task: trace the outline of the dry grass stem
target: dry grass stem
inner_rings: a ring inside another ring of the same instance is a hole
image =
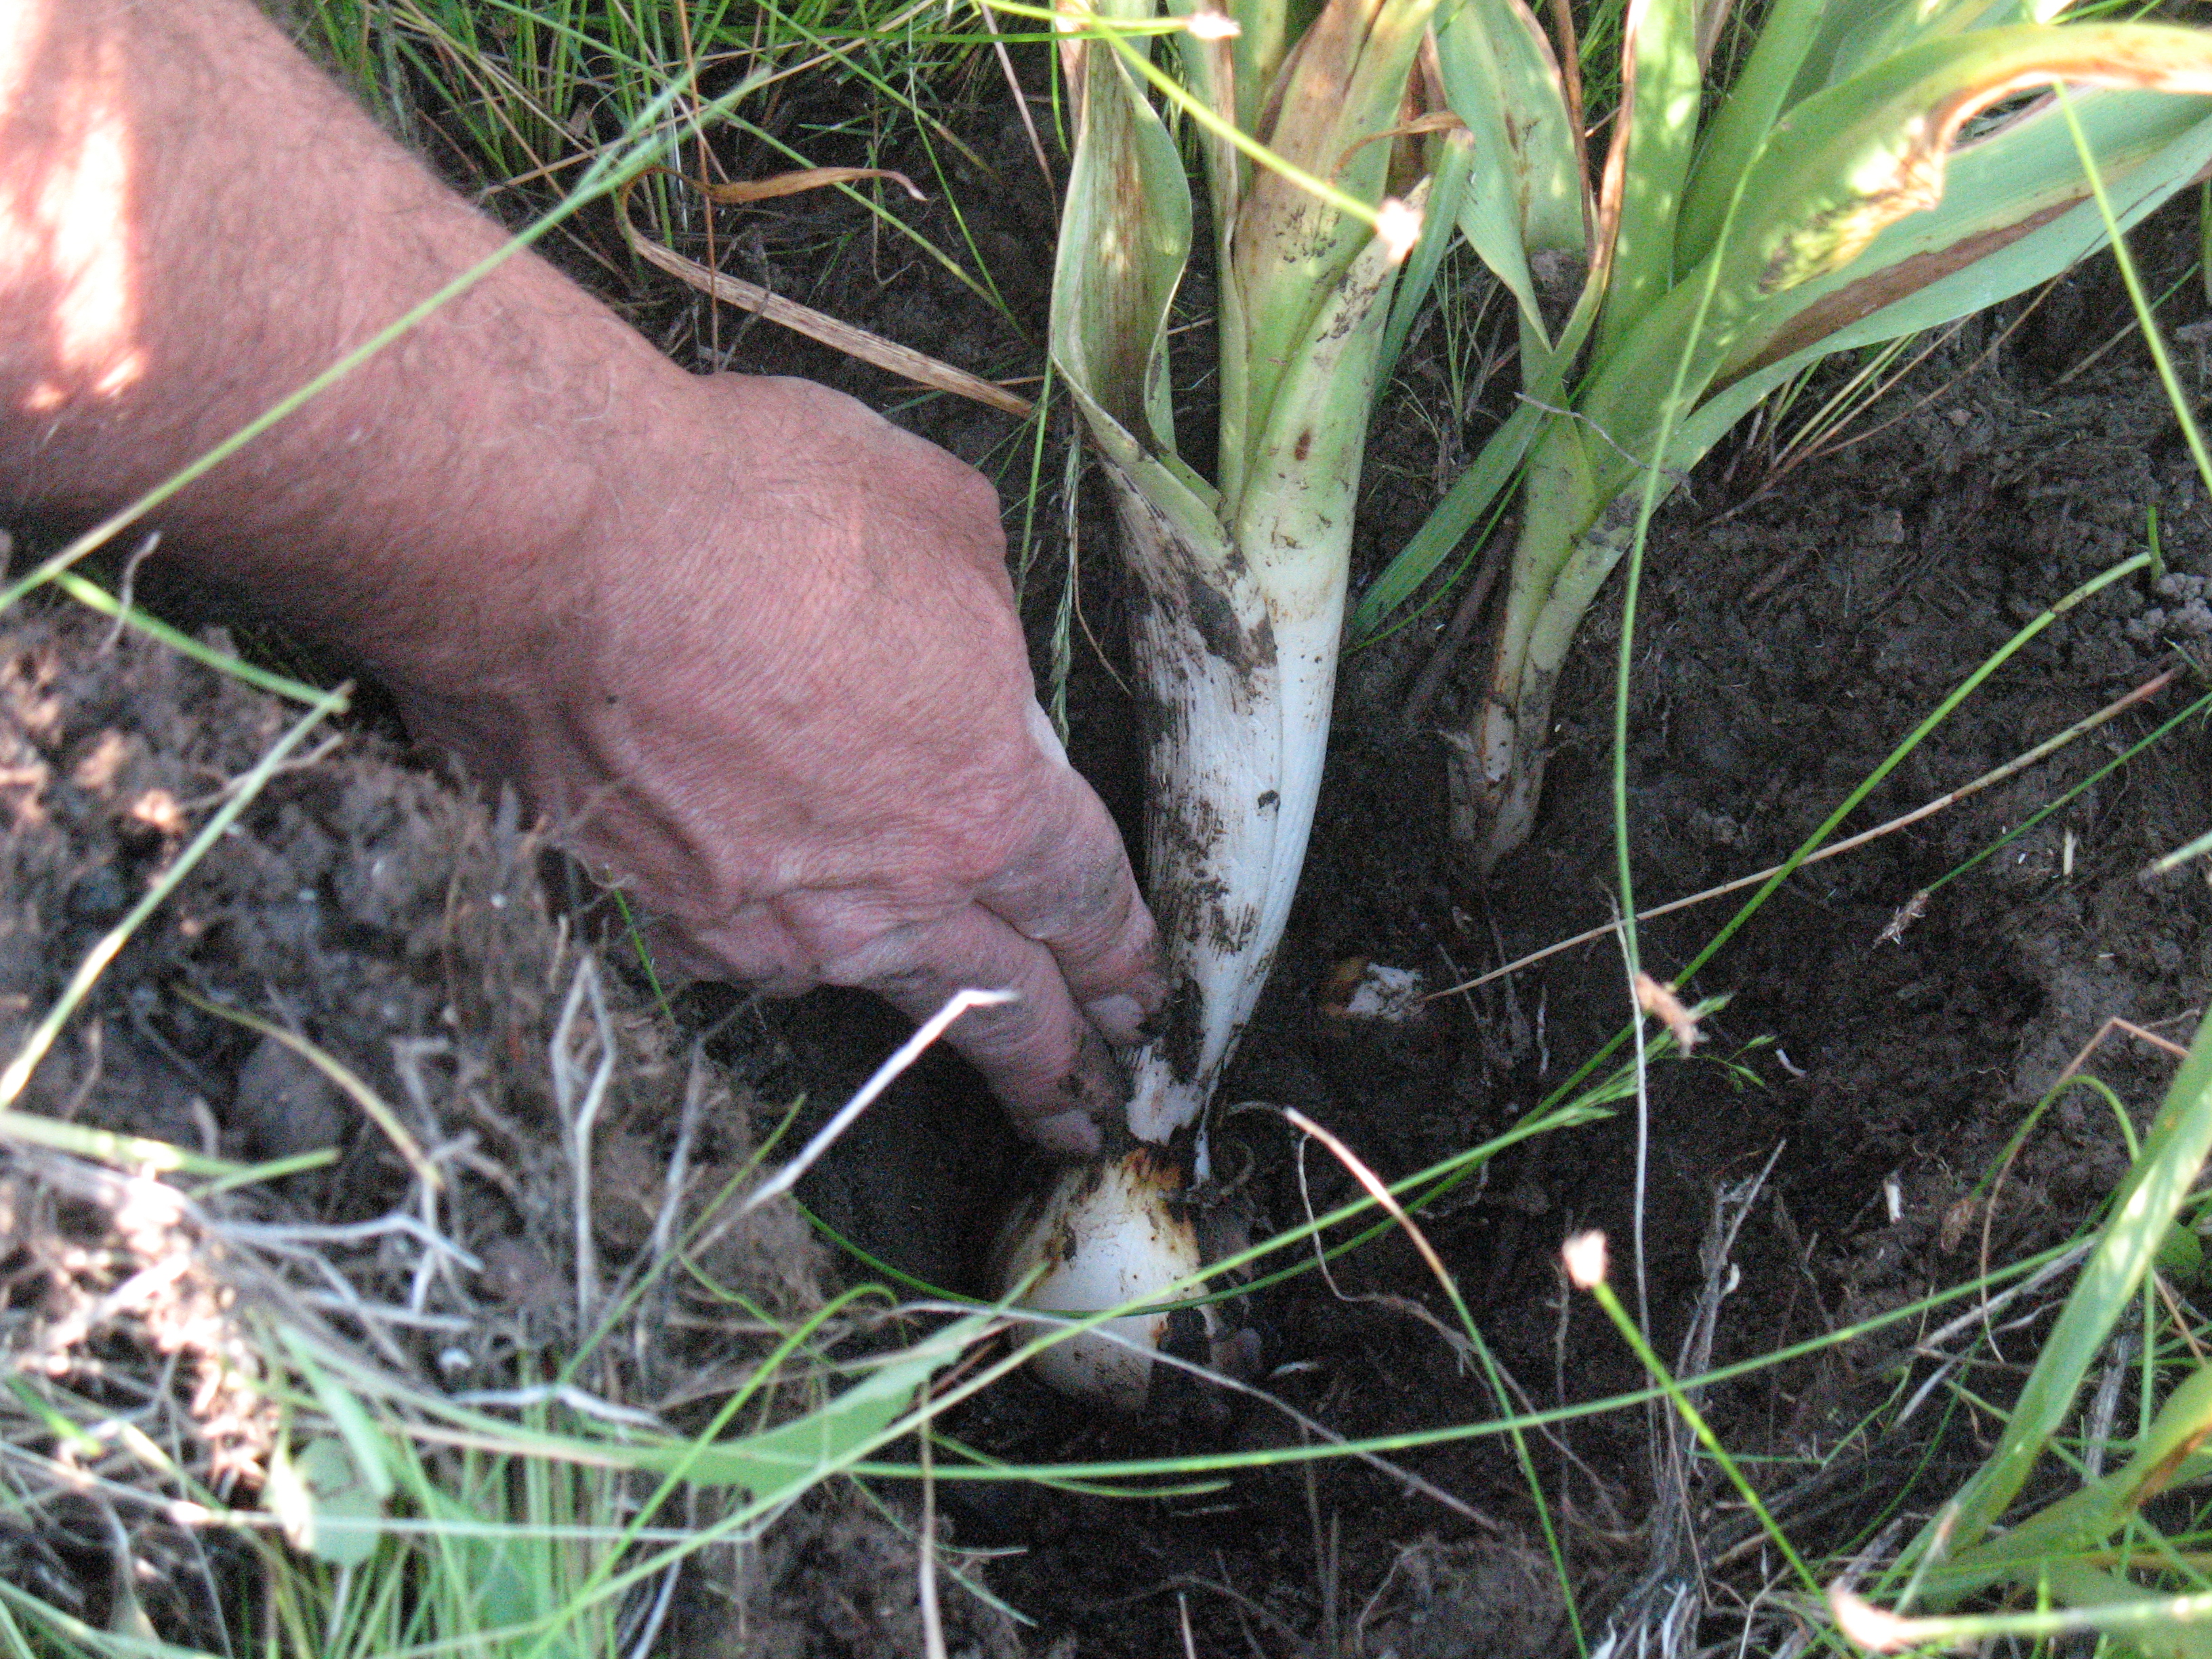
[[[765,288],[713,270],[642,235],[629,218],[627,189],[618,202],[617,218],[626,243],[638,258],[723,302],[734,305],[920,386],[969,398],[1024,420],[1034,410],[1031,402],[994,383],[778,295]]]
[[[1018,113],[1042,183],[1054,204],[1057,217],[1057,190],[1053,171],[1025,94],[1000,30],[994,9],[987,3],[976,9],[993,40],[994,54],[1008,88],[1010,99]]]
[[[1633,978],[1636,1003],[1643,1013],[1661,1021],[1668,1029],[1682,1056],[1689,1055],[1701,1038],[1696,1014],[1680,1001],[1672,984],[1661,982],[1647,972],[1639,969]]]
[[[1428,1326],[1448,1346],[1462,1373],[1468,1370],[1474,1360],[1474,1346],[1464,1333],[1454,1329],[1430,1310],[1409,1297],[1386,1291],[1349,1292],[1342,1288],[1331,1268],[1327,1250],[1317,1233],[1311,1238],[1316,1266],[1330,1292],[1340,1302],[1383,1307],[1403,1314]],[[1297,1167],[1302,1203],[1309,1225],[1315,1220],[1316,1214],[1310,1194],[1303,1142]]]
[[[418,1139],[402,1124],[390,1106],[356,1073],[324,1049],[271,1021],[200,996],[188,987],[179,985],[172,988],[181,1000],[204,1012],[256,1032],[307,1061],[356,1104],[412,1169],[417,1179],[433,1192],[443,1189],[444,1177],[424,1152]]]
[[[717,205],[743,205],[800,193],[827,186],[875,179],[896,181],[914,201],[925,203],[928,198],[905,173],[890,169],[848,166],[798,169],[762,179],[727,181],[718,184],[706,179],[691,178],[672,168],[655,166],[641,170],[640,178],[659,174],[679,179]]]
[[[1607,1624],[1624,1641],[1632,1632],[1654,1653],[1683,1653],[1695,1616],[1712,1601],[1700,1547],[1696,1481],[1691,1471],[1696,1448],[1696,1432],[1678,1411],[1654,1420],[1650,1458],[1655,1492],[1645,1571],[1620,1602]],[[1699,1254],[1703,1276],[1699,1296],[1676,1356],[1674,1370],[1692,1402],[1697,1403],[1704,1391],[1693,1380],[1709,1369],[1722,1304],[1741,1280],[1732,1258],[1737,1239],[1784,1148],[1779,1142],[1756,1175],[1716,1190]]]
[[[741,1208],[748,1213],[790,1190],[871,1104],[963,1014],[974,1008],[999,1006],[1015,1000],[1011,990],[960,989],[874,1073],[864,1085],[778,1173],[748,1196]]]
[[[562,1117],[571,1168],[575,1282],[574,1294],[579,1330],[588,1330],[599,1290],[592,1213],[593,1132],[618,1055],[594,958],[587,953],[580,957],[548,1049],[555,1093]],[[587,1079],[584,1073],[576,1022],[587,1003],[592,1018],[596,1058]]]
[[[1283,1117],[1301,1132],[1322,1142],[1370,1196],[1404,1231],[1448,1296],[1456,1301],[1459,1297],[1456,1284],[1427,1237],[1374,1170],[1363,1161],[1339,1138],[1294,1107],[1280,1108]]]

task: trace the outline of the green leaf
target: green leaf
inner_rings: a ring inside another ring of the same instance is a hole
[[[2195,1289],[2203,1278],[2206,1255],[2202,1240],[2191,1229],[2178,1224],[2170,1226],[2154,1260],[2155,1269],[2178,1290],[2185,1291]]]
[[[1186,80],[1210,106],[1230,116],[1243,131],[1257,131],[1263,106],[1274,86],[1291,45],[1303,35],[1322,8],[1320,0],[1229,0],[1221,8],[1237,23],[1237,33],[1230,43],[1236,96],[1232,112],[1205,67],[1206,54],[1193,48],[1203,45],[1187,33],[1182,37]],[[1188,16],[1198,8],[1188,0],[1173,0],[1167,9],[1175,15]]]
[[[1623,82],[1618,120],[1623,131],[1609,155],[1600,196],[1599,222],[1612,225],[1604,277],[1606,298],[1597,334],[1599,355],[1642,320],[1674,284],[1677,216],[1681,208],[1697,133],[1703,79],[1696,47],[1696,9],[1690,0],[1630,0],[1623,26]]]
[[[1303,370],[1303,353],[1325,313],[1344,314],[1341,292],[1363,251],[1375,240],[1367,224],[1316,198],[1304,185],[1270,169],[1255,174],[1237,213],[1223,301],[1224,325],[1220,338],[1224,392],[1221,489],[1233,516],[1268,434],[1297,422],[1275,404]],[[1438,0],[1331,0],[1285,58],[1273,120],[1255,135],[1285,161],[1370,206],[1382,202],[1388,185],[1394,145],[1376,137],[1393,130],[1403,106],[1413,64]],[[1346,382],[1341,395],[1357,399],[1364,416],[1369,391],[1364,381]],[[1241,409],[1226,408],[1230,389],[1239,388]]]
[[[2212,1459],[2200,1449],[2212,1429],[2212,1368],[2199,1367],[2171,1391],[2147,1436],[2124,1467],[2042,1509],[2007,1530],[1937,1563],[1919,1577],[1921,1593],[1936,1605],[1946,1605],[1998,1583],[2034,1586],[2059,1565],[2087,1551],[2106,1547],[2115,1533],[2158,1493],[2201,1481],[2212,1472]]]
[[[304,1339],[291,1328],[278,1327],[278,1337],[313,1390],[318,1402],[351,1453],[359,1474],[380,1503],[390,1498],[395,1487],[386,1462],[386,1449],[381,1433],[357,1397],[322,1364]]]
[[[1882,3],[1863,6],[1836,5],[1821,47],[1812,57],[1822,72],[1819,86],[1803,88],[1806,94],[1838,82],[1928,40],[1954,38],[1971,32],[2017,24],[2048,24],[2070,0],[1945,0],[1932,5],[1925,0],[1882,0]]]
[[[380,1540],[384,1498],[364,1476],[343,1440],[325,1435],[310,1440],[295,1456],[282,1440],[272,1451],[264,1498],[294,1548],[340,1568],[358,1565],[369,1559]]]
[[[233,1179],[246,1174],[247,1166],[191,1152],[162,1141],[92,1128],[34,1113],[0,1109],[0,1140],[51,1148],[96,1162],[149,1172],[168,1172]]]
[[[1398,276],[1375,369],[1375,397],[1380,398],[1420,310],[1428,299],[1437,270],[1455,234],[1474,155],[1472,137],[1462,131],[1441,134],[1435,143],[1421,236]]]
[[[1460,544],[1492,505],[1520,475],[1522,462],[1547,415],[1534,405],[1524,402],[1484,446],[1471,465],[1462,472],[1413,538],[1367,588],[1353,614],[1351,633],[1356,640],[1370,636],[1386,617],[1419,588]]]
[[[1531,257],[1549,248],[1586,265],[1588,232],[1580,168],[1559,71],[1540,31],[1516,0],[1477,0],[1463,8],[1437,35],[1438,64],[1447,104],[1466,126],[1470,181],[1456,200],[1455,217],[1469,246],[1515,297],[1519,308],[1525,377],[1551,361],[1554,349],[1538,299]]]
[[[2123,1505],[2131,1513],[2176,1483],[2208,1437],[2212,1437],[2212,1366],[2199,1366],[2169,1393],[2149,1431],[2122,1473]],[[2159,1246],[2161,1263],[2174,1229],[2169,1224],[2167,1238]],[[2201,1248],[2196,1258],[2201,1264]]]
[[[1595,372],[1579,406],[1611,440],[1600,493],[1622,488],[1645,459],[1661,422],[1656,388],[1669,385],[1711,280],[1714,292],[1705,329],[1692,343],[1685,394],[1699,401],[1716,380],[1752,380],[1680,422],[1665,463],[1687,465],[1784,375],[1767,370],[1911,331],[1972,312],[2056,273],[2103,242],[2103,226],[2063,128],[2035,113],[1946,159],[1943,137],[1989,101],[2045,76],[2122,82],[2132,76],[2212,87],[2212,35],[2150,25],[2008,28],[1920,46],[1900,60],[1808,100],[1780,124],[1747,180],[1735,224],[1708,266],[1689,275]],[[2123,174],[2116,182],[2126,223],[2150,210],[2203,164],[2197,139],[2207,107],[2202,97],[2111,90],[2075,99],[2094,110],[2094,142]]]
[[[1943,1527],[1955,1557],[1978,1542],[2021,1489],[2053,1435],[2070,1413],[2082,1380],[2134,1296],[2212,1148],[2212,1018],[2207,1018],[2148,1133],[2134,1170],[2115,1197],[2109,1218],[2014,1405],[1998,1448],[1912,1551],[1917,1555],[1934,1543],[1936,1525]],[[2159,1427],[2122,1475],[2122,1501],[2139,1502],[2156,1473],[2180,1446],[2184,1457],[2212,1426],[2212,1378],[2202,1370],[2170,1396]]]
[[[1961,270],[2005,273],[2001,283],[1984,280],[1968,291],[1990,295],[1980,306],[2021,291],[2103,244],[2105,234],[2063,111],[2048,102],[1990,137],[1966,144],[1948,160],[1940,203],[1890,223],[1849,264],[1771,297],[1751,318],[1719,374],[1723,379],[1781,356]],[[2106,88],[2075,95],[2072,104],[2118,209],[2130,223],[2187,181],[2160,157],[2204,123],[2209,108],[2203,97]],[[2045,256],[2014,264],[2003,259],[2009,247],[2079,204],[2086,205],[2059,264]]]
[[[1785,106],[1814,39],[1827,0],[1777,0],[1762,24],[1748,59],[1700,143],[1677,229],[1676,268],[1692,270],[1711,252],[1738,185]]]
[[[1524,350],[1533,343],[1547,356],[1553,347],[1539,303],[1535,271],[1546,264],[1571,265],[1577,278],[1588,262],[1590,209],[1583,175],[1584,163],[1569,111],[1559,68],[1543,30],[1520,0],[1468,0],[1437,35],[1438,66],[1448,105],[1465,125],[1474,150],[1471,187],[1458,207],[1457,220],[1471,246],[1521,303]]]
[[[1889,303],[1734,380],[1683,422],[1667,461],[1671,467],[1687,467],[1774,387],[1825,356],[1900,337],[1944,325],[2033,288],[2069,268],[2107,241],[2104,221],[2094,200],[2086,200],[2060,216],[2036,227],[2022,237]],[[2132,227],[2212,162],[2212,115],[2204,117],[2128,176],[2124,199],[2115,204],[2122,231]]]
[[[681,1468],[685,1479],[697,1485],[734,1485],[749,1493],[756,1508],[769,1505],[847,1468],[883,1444],[933,1374],[955,1359],[988,1329],[993,1316],[978,1313],[948,1325],[874,1369],[857,1382],[799,1419],[739,1440],[659,1450],[637,1458],[638,1468]]]
[[[2042,1580],[2055,1600],[2071,1607],[2108,1607],[2137,1605],[2151,1610],[2164,1609],[2172,1600],[2106,1571],[2068,1559],[2051,1563]],[[2161,1618],[2128,1632],[2114,1650],[2138,1654],[2148,1659],[2212,1659],[2212,1625],[2179,1616]]]
[[[1051,331],[1058,366],[1093,418],[1111,421],[1128,444],[1142,444],[1163,458],[1176,453],[1170,392],[1166,382],[1168,319],[1191,246],[1192,204],[1181,155],[1148,99],[1110,45],[1092,41],[1071,47],[1078,128],[1053,281]]]
[[[1992,104],[2053,82],[2196,94],[2212,93],[2212,39],[2202,32],[2152,25],[2087,25],[2059,28],[2018,26],[1921,45],[1802,103],[1777,125],[1746,178],[1740,207],[1722,249],[1717,299],[1723,320],[1748,310],[1761,298],[1845,269],[1890,226],[1942,201],[1952,144],[1966,124]],[[2010,204],[2020,192],[1992,186],[1990,200]],[[2001,161],[1991,170],[2000,182],[2009,178]],[[2036,211],[2032,201],[2016,213]]]
[[[1770,390],[1823,355],[1936,326],[2036,285],[2103,244],[2104,232],[2063,119],[2035,109],[1950,152],[1951,137],[1990,103],[2057,76],[2106,88],[2074,97],[2125,227],[2137,221],[2212,161],[2203,94],[2212,89],[2212,40],[2202,32],[2147,25],[2047,26],[2015,21],[2051,7],[1990,0],[1930,6],[1907,0],[1879,9],[1780,0],[1697,162],[1678,246],[1692,254],[1716,240],[1732,200],[1736,207],[1718,274],[1698,265],[1595,362],[1577,405],[1603,439],[1591,447],[1603,503],[1647,461],[1688,332],[1702,309],[1707,313],[1683,386],[1693,409],[1678,422],[1663,465],[1686,468]],[[1369,631],[1449,553],[1526,452],[1527,429],[1498,436],[1364,599],[1356,623]],[[1519,296],[1527,289],[1495,227],[1462,214],[1468,236]],[[1862,64],[1875,37],[1911,49],[1831,87],[1826,78]],[[1523,368],[1534,397],[1557,401],[1536,377],[1548,366],[1532,356]]]

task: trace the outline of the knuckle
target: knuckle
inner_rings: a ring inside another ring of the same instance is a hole
[[[995,548],[1004,544],[999,492],[985,475],[975,468],[955,460],[948,506],[954,514],[968,520],[974,532]]]
[[[872,985],[910,960],[898,929],[879,916],[871,915],[850,896],[800,892],[780,896],[775,907],[808,969],[819,982],[846,986]]]

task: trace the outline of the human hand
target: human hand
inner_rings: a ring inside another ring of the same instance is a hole
[[[521,787],[593,866],[651,911],[681,966],[793,994],[819,983],[868,988],[920,1019],[963,986],[1013,988],[1018,1002],[968,1012],[948,1036],[981,1070],[1026,1133],[1048,1150],[1080,1153],[1097,1145],[1093,1119],[1121,1111],[1123,1088],[1103,1037],[1128,1044],[1164,995],[1155,934],[1110,817],[1068,763],[1036,701],[1005,564],[995,494],[978,473],[847,398],[805,380],[672,377],[652,393],[671,404],[618,423],[663,450],[615,479],[582,536],[549,562],[515,629],[495,696],[397,686],[412,728]]]
[[[1013,988],[1021,1003],[970,1013],[951,1032],[1034,1137],[1069,1151],[1094,1140],[1088,1116],[1122,1106],[1104,1036],[1126,1042],[1161,994],[1153,933],[1108,815],[1062,757],[1034,701],[989,487],[951,458],[825,389],[791,380],[691,378],[551,266],[527,252],[487,264],[507,240],[356,110],[246,0],[31,0],[22,27],[1,28],[0,138],[0,497],[65,523],[94,524],[201,459],[315,374],[476,265],[489,274],[161,506],[161,553],[386,684],[419,735],[523,787],[599,870],[629,886],[693,964],[794,992],[817,981],[868,987],[921,1016],[962,985]],[[297,195],[280,225],[264,209],[307,148],[346,189]]]

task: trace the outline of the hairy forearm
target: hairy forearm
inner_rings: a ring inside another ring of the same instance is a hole
[[[162,559],[184,558],[386,681],[416,736],[520,788],[594,867],[630,884],[689,963],[791,991],[820,981],[872,987],[919,1017],[964,984],[1014,987],[1020,1000],[969,1014],[952,1034],[1048,1145],[1086,1151],[1122,1091],[1087,1007],[1123,1041],[1162,994],[1151,927],[1110,818],[1068,766],[1035,698],[991,487],[956,459],[836,393],[799,380],[684,374],[540,259],[522,253],[159,507]],[[0,0],[0,500],[70,518],[109,514],[194,461],[497,249],[504,240],[350,106],[242,0]]]
[[[502,245],[505,234],[449,194],[298,55],[244,0],[0,0],[0,490],[20,506],[77,519],[110,513],[194,459]],[[234,585],[306,631],[340,641],[368,666],[441,679],[460,665],[386,659],[499,631],[455,627],[454,607],[544,610],[550,565],[611,496],[633,488],[647,435],[681,420],[687,377],[538,258],[522,253],[258,439],[162,509],[164,550]]]

